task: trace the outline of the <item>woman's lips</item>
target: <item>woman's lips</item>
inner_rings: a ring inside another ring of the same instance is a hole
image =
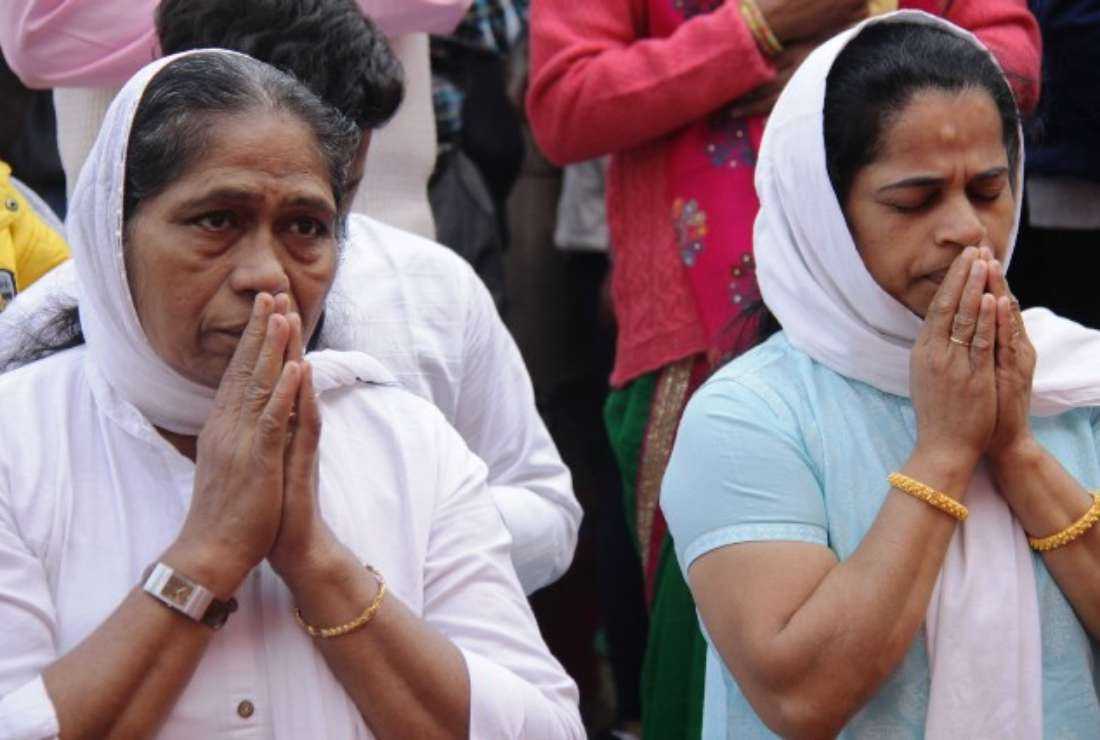
[[[219,329],[208,331],[206,336],[211,344],[211,349],[232,354],[235,350],[243,334],[244,328],[238,329]]]

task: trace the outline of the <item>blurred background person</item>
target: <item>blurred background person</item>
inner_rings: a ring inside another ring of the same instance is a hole
[[[28,90],[11,71],[4,60],[0,58],[0,96],[5,114],[0,119],[0,313],[19,294],[69,257],[69,250],[62,236],[63,226],[54,209],[64,209],[64,182],[53,136],[53,114],[49,93]],[[17,178],[14,169],[24,178]]]
[[[598,642],[604,648],[613,685],[614,711],[610,714],[606,731],[598,738],[628,738],[640,735],[640,680],[647,626],[640,565],[624,516],[620,477],[605,429],[591,421],[598,419],[609,392],[608,382],[614,358],[615,327],[608,290],[610,241],[606,216],[605,179],[608,160],[604,157],[563,167],[553,240],[564,267],[562,308],[575,328],[576,340],[570,350],[581,357],[585,372],[558,388],[549,403],[558,413],[567,408],[574,421],[575,434],[583,437],[586,453],[579,468],[593,471],[596,486],[587,505],[594,523],[595,583],[600,611]]]
[[[9,65],[29,88],[54,89],[58,141],[69,194],[108,106],[119,86],[140,67],[160,55],[152,20],[158,0],[14,0],[0,4],[0,46]],[[379,134],[372,145],[366,185],[351,208],[390,224],[433,239],[434,228],[427,196],[427,182],[435,162],[435,133],[432,113],[427,34],[451,32],[470,5],[471,0],[360,0],[359,6],[389,36],[406,73],[406,99],[391,125]],[[239,12],[247,12],[248,0],[238,0]]]
[[[37,213],[16,183],[6,162],[0,159],[0,313],[20,293],[52,269],[69,258],[69,249],[60,233],[49,224],[46,217]],[[47,206],[44,213],[50,213]]]
[[[14,182],[38,213],[55,227],[65,215],[65,179],[56,144],[56,123],[51,92],[29,90],[11,70],[4,59],[0,56],[0,95],[5,113],[0,122],[0,160],[6,161],[19,176],[19,180]]]
[[[1100,328],[1100,298],[1091,269],[1064,271],[1063,260],[1083,265],[1094,263],[1100,242],[1100,96],[1097,72],[1100,68],[1100,3],[1095,0],[1030,0],[1043,36],[1043,90],[1028,139],[1024,223],[1009,278],[1019,300],[1026,307],[1041,306],[1094,328]]]
[[[525,152],[521,118],[508,90],[509,67],[516,49],[526,39],[529,0],[475,0],[452,34],[431,37],[432,85],[438,147],[438,154],[429,189],[438,240],[466,258],[486,283],[499,308],[504,308],[506,294],[503,255],[510,241],[506,202],[519,176]]]
[[[700,736],[705,650],[690,594],[677,565],[658,504],[660,483],[685,402],[719,358],[738,354],[756,336],[753,321],[741,312],[759,299],[750,236],[758,205],[752,174],[766,115],[801,60],[822,41],[872,12],[890,9],[889,3],[782,0],[611,0],[582,4],[569,0],[534,0],[532,7],[532,68],[527,110],[539,145],[559,165],[612,153],[607,185],[607,210],[613,254],[612,293],[619,333],[605,418],[622,474],[626,510],[644,570],[650,615],[649,646],[642,680],[644,735],[663,738]],[[1034,107],[1039,65],[1039,31],[1023,0],[912,1],[901,6],[926,10],[971,30],[987,43],[1014,79],[1019,103],[1025,110]]]

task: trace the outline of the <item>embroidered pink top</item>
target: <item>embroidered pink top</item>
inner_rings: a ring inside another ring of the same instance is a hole
[[[686,270],[684,234],[692,237],[693,214],[682,204],[678,222],[669,204],[667,156],[675,133],[771,80],[776,71],[760,51],[741,18],[737,3],[708,0],[666,0],[680,8],[707,6],[666,36],[652,33],[651,0],[607,0],[579,3],[574,0],[539,0],[532,7],[531,82],[526,103],[537,142],[551,159],[562,164],[614,153],[607,183],[608,214],[614,260],[612,290],[619,330],[612,384],[618,386],[674,361],[709,349],[709,339]],[[972,31],[989,46],[1015,81],[1020,108],[1031,110],[1037,101],[1041,43],[1037,24],[1023,0],[955,0],[949,4],[948,19]],[[936,0],[907,0],[900,6],[928,10]]]
[[[117,87],[127,80],[135,71],[158,56],[153,16],[159,0],[4,0],[0,5],[0,47],[10,67],[29,88],[67,87]],[[448,33],[458,24],[473,0],[357,0],[363,11],[377,23],[382,31],[391,37],[413,32]]]

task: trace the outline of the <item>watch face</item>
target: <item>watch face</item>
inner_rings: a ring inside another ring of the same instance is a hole
[[[173,574],[165,584],[161,590],[161,595],[182,609],[186,607],[194,589],[194,585],[184,581],[177,576]]]

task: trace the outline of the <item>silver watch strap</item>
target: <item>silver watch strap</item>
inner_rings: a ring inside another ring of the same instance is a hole
[[[214,593],[181,574],[162,562],[157,562],[144,584],[143,589],[163,603],[196,621],[201,621],[214,598]]]

